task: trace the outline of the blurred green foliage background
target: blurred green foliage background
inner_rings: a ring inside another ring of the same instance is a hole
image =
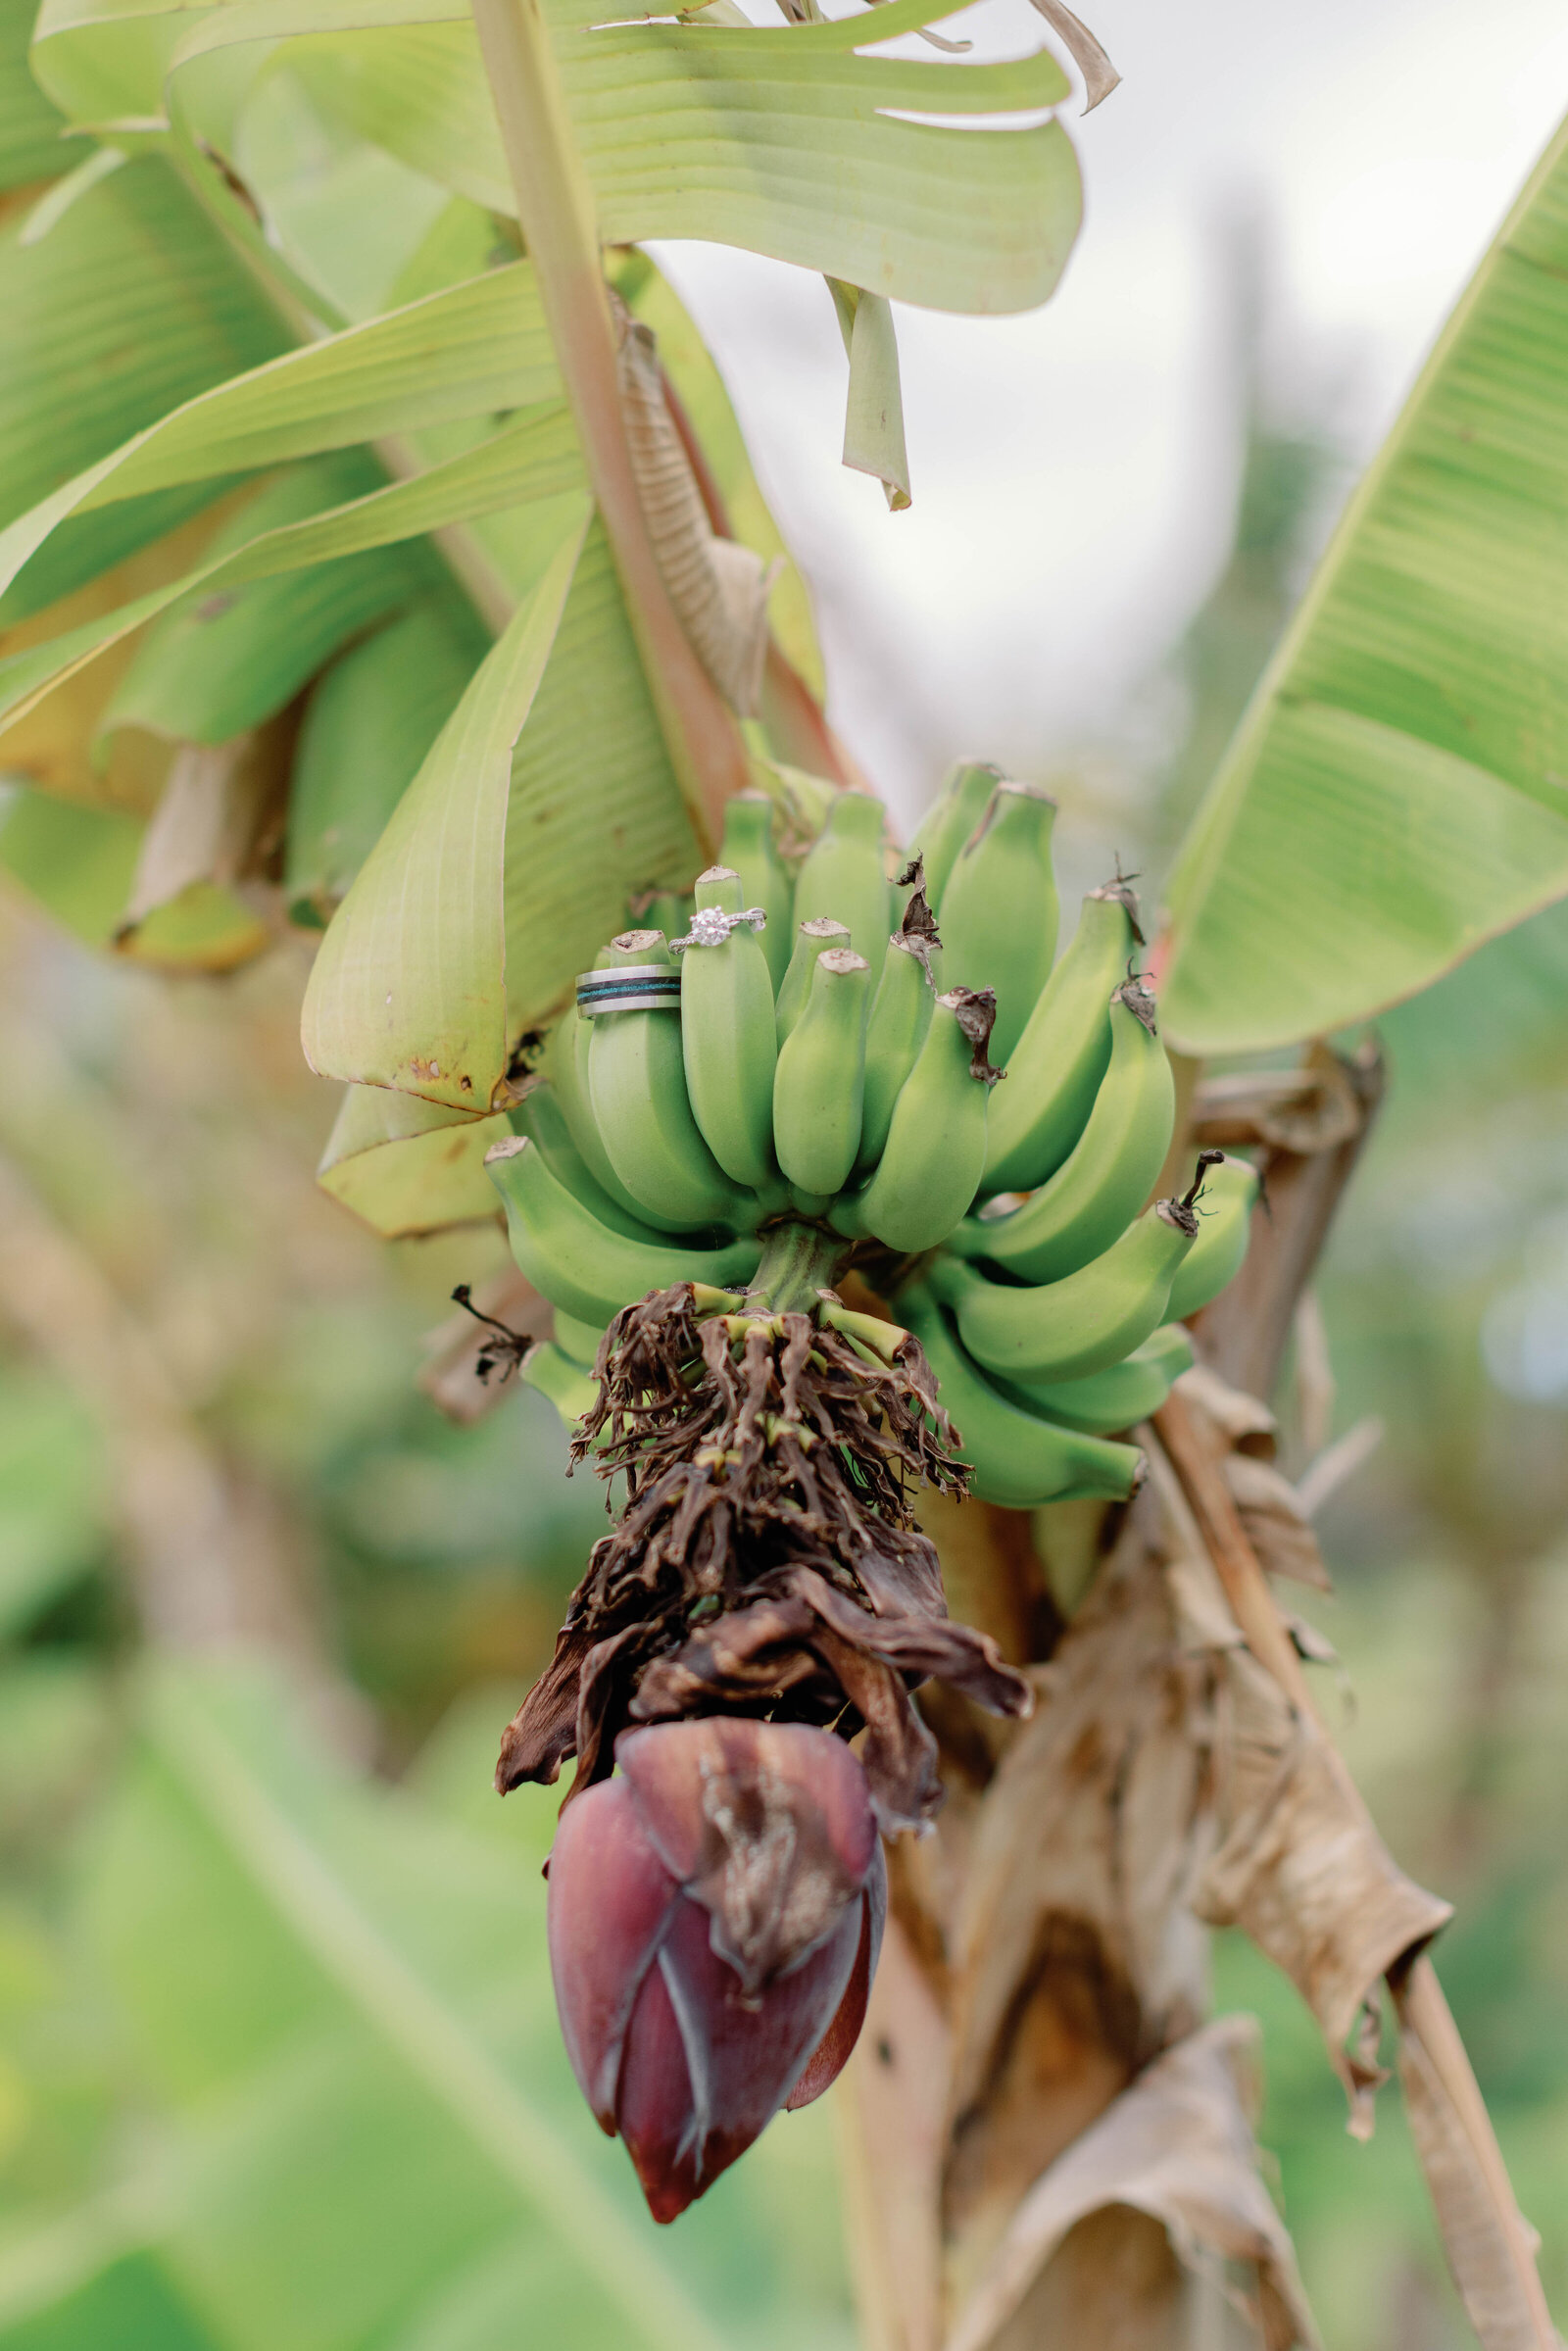
[[[787,2119],[669,2235],[647,2224],[620,2152],[601,2139],[566,2077],[547,1984],[540,1875],[553,1810],[544,1790],[497,1803],[488,1783],[496,1734],[542,1659],[603,1512],[543,1398],[523,1390],[467,1429],[443,1421],[413,1377],[456,1281],[481,1282],[505,1261],[492,1228],[383,1248],[312,1185],[335,1101],[302,1066],[295,1023],[307,950],[292,940],[230,980],[172,985],[75,949],[14,894],[0,905],[0,2346],[39,2351],[490,2351],[503,2344],[849,2347],[854,2340],[829,2106]],[[1562,1831],[1568,1683],[1568,919],[1552,911],[1380,1022],[1394,1091],[1329,1250],[1320,1288],[1342,1432],[1376,1415],[1384,1438],[1323,1516],[1338,1592],[1309,1611],[1340,1652],[1345,1749],[1400,1862],[1459,1906],[1438,1957],[1559,2301],[1568,2300],[1568,1842]],[[1254,383],[1235,555],[1125,740],[1040,771],[1061,794],[1067,865],[1079,885],[1101,878],[1112,848],[1156,874],[1281,620],[1336,486],[1331,454],[1276,422]],[[1271,2085],[1263,2131],[1327,2340],[1339,2351],[1446,2351],[1467,2342],[1392,2089],[1369,2150],[1345,2137],[1342,2100],[1305,2009],[1247,1945],[1220,1940],[1215,1994],[1264,2017]],[[1302,1470],[1316,1441],[1287,1397],[1288,1469]]]

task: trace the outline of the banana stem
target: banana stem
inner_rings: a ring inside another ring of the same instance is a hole
[[[844,1240],[815,1226],[790,1221],[776,1226],[763,1237],[763,1254],[756,1277],[747,1294],[747,1312],[752,1315],[816,1311],[820,1303],[818,1292],[831,1286],[849,1251]]]
[[[522,232],[642,662],[668,752],[700,841],[710,856],[721,833],[723,801],[752,780],[738,724],[703,670],[668,595],[642,511],[621,413],[614,339],[591,190],[578,154],[540,0],[473,0],[473,17],[517,202]]]

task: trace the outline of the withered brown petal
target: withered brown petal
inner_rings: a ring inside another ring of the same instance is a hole
[[[704,1702],[739,1702],[782,1692],[815,1669],[798,1647],[814,1621],[805,1601],[770,1597],[721,1616],[701,1627],[671,1655],[654,1660],[643,1673],[629,1710],[635,1720],[648,1721],[697,1711]]]
[[[864,1649],[841,1638],[824,1624],[813,1636],[813,1642],[867,1727],[860,1756],[877,1820],[884,1836],[923,1827],[937,1812],[943,1800],[935,1739],[919,1716],[900,1675]]]
[[[810,1568],[791,1569],[784,1581],[842,1639],[858,1644],[901,1672],[937,1677],[996,1714],[1026,1716],[1033,1706],[1033,1695],[1028,1680],[1004,1662],[991,1637],[946,1618],[872,1616]]]
[[[559,1634],[551,1665],[535,1684],[503,1735],[494,1785],[502,1795],[525,1782],[552,1783],[558,1778],[562,1762],[575,1751],[579,1679],[584,1661],[594,1642],[585,1631],[564,1629]]]

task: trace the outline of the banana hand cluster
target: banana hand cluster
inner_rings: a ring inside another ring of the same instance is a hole
[[[1257,1181],[1247,1162],[1206,1152],[1186,1198],[1148,1202],[1171,1143],[1175,1099],[1151,989],[1133,970],[1142,939],[1132,888],[1119,876],[1090,895],[1059,959],[1050,799],[972,762],[956,770],[920,829],[908,868],[892,880],[878,802],[841,793],[793,878],[775,843],[771,805],[758,794],[731,802],[721,855],[688,899],[642,902],[642,922],[605,946],[548,1045],[542,1075],[488,1159],[519,1266],[557,1308],[557,1340],[528,1375],[565,1410],[580,1410],[600,1336],[618,1308],[683,1280],[713,1309],[745,1316],[805,1306],[881,1351],[912,1331],[931,1362],[980,1497],[1019,1507],[1071,1496],[1126,1497],[1142,1470],[1137,1446],[1114,1440],[1157,1407],[1193,1355],[1181,1324],[1228,1283],[1245,1255]],[[894,1307],[897,1328],[846,1313],[828,1286],[853,1261]]]

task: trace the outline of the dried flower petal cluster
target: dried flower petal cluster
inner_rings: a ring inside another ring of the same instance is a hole
[[[959,1491],[964,1478],[935,1432],[946,1426],[928,1365],[912,1338],[886,1366],[802,1312],[751,1319],[698,1315],[692,1287],[684,1283],[623,1310],[610,1327],[596,1368],[600,1396],[574,1444],[578,1459],[593,1451],[602,1474],[625,1473],[628,1499],[617,1525],[596,1545],[548,1669],[506,1733],[496,1779],[501,1788],[556,1777],[565,1757],[578,1755],[577,1791],[611,1771],[618,1733],[635,1724],[728,1713],[866,1732],[861,1757],[883,1831],[922,1826],[941,1801],[934,1741],[911,1702],[910,1687],[935,1674],[997,1713],[1026,1713],[1030,1690],[986,1637],[948,1619],[935,1548],[913,1523],[911,1491],[921,1481]]]

